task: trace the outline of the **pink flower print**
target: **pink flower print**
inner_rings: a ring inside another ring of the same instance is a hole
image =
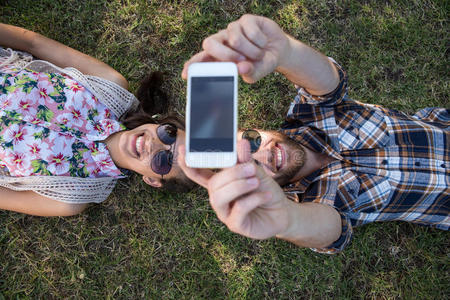
[[[45,88],[41,88],[39,91],[40,98],[44,98],[44,99],[48,98],[47,89]]]
[[[70,118],[71,125],[75,126],[82,127],[84,122],[85,118],[81,110],[74,107],[71,107],[70,110]]]
[[[95,175],[99,174],[101,171],[102,170],[98,167],[95,168],[90,171],[90,174],[94,175],[94,177],[96,177]]]
[[[114,118],[114,116],[112,112],[110,110],[103,106],[98,105],[98,109],[99,113],[98,119],[101,120],[109,119]]]
[[[23,127],[18,126],[20,125],[14,124],[5,130],[5,139],[8,143],[12,141],[14,145],[16,145],[23,141],[27,136],[27,130]]]
[[[74,143],[75,139],[70,134],[68,135],[57,132],[50,132],[50,133],[47,140],[48,140],[48,148],[52,150],[46,153],[49,153],[46,155],[50,155],[56,153],[61,153],[65,156],[69,158],[73,156],[72,144]]]
[[[69,123],[68,125],[72,127],[79,127],[79,128],[83,127],[84,123],[86,122],[87,116],[87,109],[83,107],[83,103],[78,102],[76,101],[72,101],[74,100],[72,97],[71,102],[73,102],[69,105],[67,105],[68,101],[66,104],[66,110],[69,115],[70,115],[69,119]]]
[[[5,159],[8,167],[11,174],[13,174],[17,176],[26,176],[30,174],[30,168],[31,164],[29,159],[24,153],[20,152],[11,152]]]
[[[30,99],[25,99],[27,100],[23,100],[19,101],[18,108],[18,112],[22,114],[23,115],[36,115],[37,111],[35,107],[34,106],[34,101]]]
[[[68,124],[71,119],[72,121],[72,115],[69,113],[64,113],[59,115],[58,115],[56,119],[56,121],[60,124],[66,125]]]
[[[93,125],[94,130],[95,130],[100,133],[103,132],[103,129],[101,125],[99,124],[101,123],[95,123],[94,127]]]
[[[89,149],[94,156],[98,154],[99,150],[98,145],[96,143],[92,143],[89,147]]]
[[[99,103],[98,99],[93,95],[89,96],[86,92],[85,96],[87,96],[84,99],[86,104],[88,108],[88,109],[96,107],[94,108],[97,108],[99,104]]]
[[[70,164],[62,153],[59,153],[55,155],[50,155],[47,160],[48,162],[48,168],[47,166],[48,171],[55,175],[62,175],[68,172],[69,170]]]
[[[97,163],[102,170],[107,170],[113,167],[115,168],[115,165],[109,154],[99,152],[95,155],[93,154]]]
[[[81,118],[81,111],[74,108],[73,108],[71,112],[73,119],[77,120]]]
[[[1,106],[0,106],[2,110],[6,110],[11,104],[11,103],[10,99],[5,99],[1,104]]]
[[[32,117],[34,118],[30,120],[30,123],[34,125],[42,124],[44,121],[42,121],[42,120],[35,117]]]
[[[114,129],[114,125],[112,121],[108,120],[104,123],[104,127],[105,129],[108,133],[111,132],[112,129]]]
[[[83,86],[79,85],[79,84],[75,82],[71,85],[69,85],[69,88],[75,93],[84,89]]]
[[[13,153],[13,156],[12,161],[15,165],[16,167],[21,168],[22,168],[25,156],[23,153]]]
[[[41,149],[37,143],[33,143],[35,144],[29,145],[30,147],[30,153],[33,155],[39,154],[41,150]]]
[[[29,102],[25,100],[21,100],[19,103],[19,108],[20,108],[25,111],[28,111],[30,106],[30,103],[27,103]]]
[[[49,150],[48,148],[48,144],[44,141],[42,142],[37,142],[31,143],[26,145],[26,147],[23,152],[27,154],[30,158],[32,160],[39,158],[42,158],[48,155]]]

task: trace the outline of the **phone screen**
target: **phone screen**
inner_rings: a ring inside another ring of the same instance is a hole
[[[230,76],[222,76],[218,77],[191,77],[190,136],[190,152],[233,152],[233,132],[234,126],[233,122],[234,110],[233,106],[234,92],[233,83],[234,85],[234,77]]]

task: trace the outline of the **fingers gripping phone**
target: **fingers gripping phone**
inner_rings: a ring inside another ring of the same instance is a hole
[[[237,91],[238,73],[236,65],[230,62],[206,62],[202,63],[193,63],[188,68],[187,91],[186,128],[186,162],[187,166],[195,168],[223,168],[232,166],[236,164],[237,160],[236,138],[237,132]]]

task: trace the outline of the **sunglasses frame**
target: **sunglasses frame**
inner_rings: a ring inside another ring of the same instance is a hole
[[[163,176],[167,174],[171,171],[173,163],[173,148],[176,141],[177,136],[178,132],[178,127],[175,125],[171,123],[162,123],[164,124],[159,124],[159,125],[156,130],[157,136],[160,141],[164,144],[170,146],[170,150],[161,150],[156,153],[152,156],[150,166],[153,172],[159,175],[163,178]],[[169,125],[176,129],[175,134],[175,138],[173,142],[171,143],[167,143],[162,140],[159,134],[159,133],[158,129],[165,125]],[[167,156],[168,164],[169,164],[167,172],[163,174],[154,168],[155,161],[156,157],[161,153],[168,153]]]
[[[261,135],[257,130],[251,129],[247,129],[242,132],[242,139],[245,139],[249,141],[250,145],[250,152],[253,153],[257,152],[261,145]],[[247,135],[251,133],[256,134],[256,137],[250,139]],[[256,146],[256,148],[251,146],[254,145]],[[259,137],[259,142],[255,142],[258,140]]]

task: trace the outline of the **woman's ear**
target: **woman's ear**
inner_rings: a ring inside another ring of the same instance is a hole
[[[154,187],[158,188],[162,187],[162,183],[160,178],[153,178],[145,176],[143,176],[143,181],[147,184]]]

